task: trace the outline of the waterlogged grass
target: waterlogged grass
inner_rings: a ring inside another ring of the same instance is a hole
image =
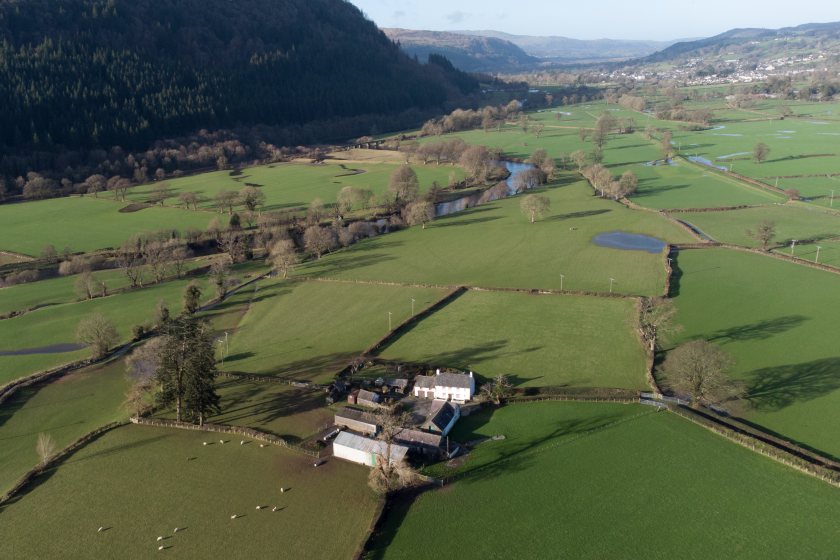
[[[648,235],[671,242],[690,242],[693,238],[681,228],[656,214],[629,210],[617,203],[597,198],[586,183],[577,182],[564,186],[542,191],[551,200],[551,212],[543,219],[532,225],[520,212],[520,198],[516,197],[483,205],[467,211],[436,220],[424,230],[418,227],[365,241],[299,269],[297,274],[348,279],[393,281],[409,283],[529,288],[560,288],[562,274],[564,289],[608,292],[613,277],[616,292],[649,295],[660,294],[664,286],[664,256],[634,251],[623,251],[595,246],[590,240],[598,234],[617,230]]]
[[[158,553],[158,546],[166,547],[163,554],[186,558],[210,558],[225,550],[228,556],[242,558],[270,555],[276,558],[349,558],[361,544],[378,501],[366,485],[367,469],[334,459],[314,470],[311,458],[270,446],[261,449],[256,443],[202,446],[203,440],[219,441],[201,433],[130,426],[109,433],[77,452],[11,505],[3,507],[0,528],[0,558],[57,558],[62,557],[147,558]],[[256,511],[258,504],[269,508]]]
[[[68,246],[74,251],[88,251],[118,246],[133,235],[168,229],[183,231],[190,228],[205,229],[213,216],[203,213],[190,212],[174,208],[147,208],[134,212],[119,212],[128,204],[102,198],[82,197],[68,197],[41,201],[0,205],[0,249],[36,256],[48,245],[53,244],[59,251]]]
[[[746,382],[753,408],[745,414],[748,419],[772,431],[826,453],[840,457],[840,435],[830,427],[837,423],[840,409],[840,353],[835,342],[836,318],[840,312],[840,304],[836,295],[840,281],[837,275],[762,256],[721,249],[682,251],[676,260],[680,273],[675,285],[678,322],[685,327],[680,340],[703,338],[718,344],[733,356],[736,362],[732,376]]]
[[[261,283],[236,331],[230,334],[228,354],[222,367],[228,371],[277,376],[298,380],[328,381],[356,355],[389,332],[389,311],[393,328],[410,316],[413,297],[417,312],[443,297],[446,290],[332,283],[273,280]]]
[[[412,329],[383,352],[385,358],[473,370],[485,378],[506,373],[517,386],[556,386],[645,388],[645,355],[639,340],[633,331],[635,320],[635,302],[631,300],[570,296],[540,296],[512,293],[468,292]]]
[[[438,559],[440,551],[427,545],[430,533],[444,550],[457,548],[459,557],[476,559],[497,557],[594,559],[640,557],[651,558],[704,558],[832,557],[840,533],[832,520],[840,511],[838,490],[751,452],[671,414],[651,412],[640,406],[600,405],[581,403],[539,403],[506,407],[492,413],[463,419],[456,429],[461,439],[504,434],[506,440],[482,443],[466,461],[467,476],[442,489],[424,492],[413,503],[399,502],[389,512],[381,532],[375,539],[374,558]],[[654,526],[658,537],[646,539]],[[459,520],[441,524],[441,519]]]
[[[4,451],[0,455],[0,494],[7,490],[40,460],[36,452],[36,444],[39,433],[46,433],[54,439],[57,450],[65,447],[85,434],[95,429],[128,416],[123,406],[128,383],[124,370],[124,362],[120,360],[76,372],[44,385],[21,389],[0,406],[0,439]]]

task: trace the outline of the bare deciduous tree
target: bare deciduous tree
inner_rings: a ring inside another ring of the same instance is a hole
[[[323,254],[334,249],[337,243],[335,233],[331,228],[327,228],[316,225],[307,228],[304,233],[304,245],[307,250],[315,254],[319,260]]]
[[[44,467],[53,456],[54,456],[56,448],[56,444],[54,440],[50,435],[43,433],[39,433],[36,445],[36,451],[40,460],[40,466]]]
[[[251,186],[247,186],[241,190],[239,194],[240,203],[250,212],[254,212],[265,204],[266,197],[262,190]]]
[[[276,271],[282,273],[283,279],[287,278],[289,272],[300,260],[293,241],[286,239],[277,241],[271,248],[270,257],[271,264]]]
[[[539,195],[535,195],[531,194],[524,197],[520,205],[521,210],[525,216],[529,219],[532,224],[549,212],[550,208],[550,201],[547,196]]]
[[[192,192],[184,192],[179,195],[178,198],[179,203],[183,205],[186,208],[191,208],[195,211],[199,202],[199,198],[197,194]]]
[[[416,172],[409,165],[403,165],[392,173],[389,181],[388,192],[393,198],[395,204],[399,207],[401,207],[416,199],[419,191],[419,183]]]
[[[232,215],[235,207],[239,200],[238,192],[225,190],[220,190],[215,197],[215,203],[219,212],[227,211],[229,215]]]
[[[669,386],[675,390],[691,397],[693,406],[719,404],[744,394],[742,388],[727,375],[727,371],[733,364],[733,358],[721,348],[704,340],[694,340],[678,347],[669,353],[661,369]]]
[[[409,204],[403,211],[403,218],[407,224],[411,226],[422,225],[422,229],[426,229],[427,223],[433,220],[435,216],[435,207],[431,202],[423,200],[418,200]]]
[[[764,143],[759,143],[754,147],[753,154],[753,160],[757,163],[763,163],[767,158],[770,152],[770,148]]]
[[[369,477],[369,485],[376,492],[380,494],[386,494],[416,485],[419,479],[416,471],[403,461],[396,461],[393,456],[393,449],[396,439],[409,423],[409,414],[395,409],[384,409],[377,417],[377,421],[381,428],[380,438],[384,445],[384,453],[376,456],[376,464],[371,470]]]
[[[640,300],[639,307],[639,326],[643,338],[648,345],[651,352],[655,351],[663,336],[667,336],[679,331],[681,327],[674,322],[677,311],[672,299],[657,297],[645,297]]]
[[[105,355],[110,348],[119,342],[119,334],[114,324],[103,315],[99,313],[94,313],[81,320],[77,328],[76,336],[78,341],[91,349],[93,358],[97,359]]]
[[[774,221],[766,220],[761,222],[755,230],[747,230],[746,235],[751,238],[752,238],[761,243],[762,247],[762,250],[767,251],[770,243],[772,242],[776,235],[776,225]]]
[[[482,398],[493,402],[496,406],[500,405],[502,401],[510,396],[513,391],[513,387],[507,375],[499,374],[491,381],[481,386],[480,394]]]

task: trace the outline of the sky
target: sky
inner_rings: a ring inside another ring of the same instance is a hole
[[[798,25],[804,23],[840,21],[840,3],[836,0],[797,0],[704,0],[700,2],[678,2],[671,0],[593,0],[581,2],[545,0],[349,0],[367,14],[378,26],[430,30],[473,30],[486,29],[526,35],[557,35],[581,39],[596,39],[601,38],[663,40],[708,37],[736,27],[757,27],[776,28]]]

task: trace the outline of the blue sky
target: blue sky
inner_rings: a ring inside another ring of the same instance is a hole
[[[833,0],[814,1],[810,0],[704,0],[696,2],[679,2],[671,0],[595,0],[574,2],[550,0],[350,0],[381,27],[399,27],[436,30],[491,29],[517,34],[554,35],[585,39],[605,38],[666,40],[670,39],[711,36],[735,27],[762,27],[777,28],[813,22],[840,21],[840,2]]]

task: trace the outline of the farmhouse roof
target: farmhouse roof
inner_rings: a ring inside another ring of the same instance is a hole
[[[385,379],[385,385],[389,387],[394,387],[400,389],[405,389],[408,385],[408,379],[398,378],[396,379]]]
[[[430,412],[425,425],[430,427],[433,426],[441,431],[445,430],[455,416],[457,411],[454,405],[447,401],[439,400],[434,400],[430,408]]]
[[[349,408],[344,408],[341,410],[336,412],[335,415],[336,420],[344,419],[368,423],[374,425],[378,424],[375,415],[370,413]]]
[[[418,376],[415,381],[415,386],[420,388],[424,388],[433,389],[436,383],[436,376]]]
[[[471,376],[466,374],[450,373],[440,373],[435,376],[437,386],[459,388],[469,388]]]
[[[415,429],[405,429],[395,436],[395,440],[401,443],[408,445],[434,447],[440,447],[443,439],[442,435],[430,433]]]
[[[385,443],[381,441],[363,437],[347,432],[341,432],[334,441],[334,445],[342,446],[354,449],[368,453],[372,453],[384,457],[387,453],[387,447]],[[404,459],[409,449],[403,445],[395,444],[391,444],[391,462],[398,462]]]
[[[376,393],[362,389],[360,389],[357,395],[357,400],[363,400],[378,403],[380,402],[380,395]]]

